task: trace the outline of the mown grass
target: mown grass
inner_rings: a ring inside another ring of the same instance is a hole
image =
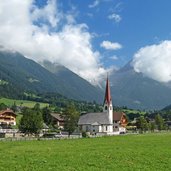
[[[167,171],[171,170],[171,133],[165,134],[154,134],[134,135],[118,136],[98,138],[79,139],[71,140],[28,141],[12,142],[0,142],[0,170],[3,171],[48,171],[85,171],[109,171],[107,170],[116,171],[122,171],[126,170],[135,171],[139,170],[146,171],[144,170],[155,171]]]
[[[141,115],[145,115],[146,113],[147,112],[138,110],[130,109],[123,109],[123,113],[124,112],[127,114],[135,114],[139,113]]]
[[[21,106],[30,107],[30,108],[34,107],[34,105],[38,102],[23,100],[19,100],[4,98],[0,98],[0,103],[3,103],[9,106],[12,106],[14,103],[15,102],[17,106]],[[41,108],[45,107],[49,105],[48,103],[39,103]]]

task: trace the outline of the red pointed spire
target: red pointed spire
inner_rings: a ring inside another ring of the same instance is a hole
[[[106,89],[105,96],[104,103],[107,103],[109,105],[111,102],[112,101],[110,91],[110,86],[108,77],[107,76],[106,85]]]

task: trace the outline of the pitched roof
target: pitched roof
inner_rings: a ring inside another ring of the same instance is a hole
[[[51,113],[51,116],[56,119],[60,121],[64,121],[64,119],[65,118],[61,117],[61,114],[55,113]]]
[[[104,103],[107,102],[107,104],[111,104],[109,103],[113,100],[111,98],[110,87],[109,80],[107,77],[106,84],[106,89],[105,94]]]
[[[120,121],[122,116],[126,114],[122,112],[113,112],[113,120],[116,121]]]
[[[12,111],[14,110],[9,109],[5,109],[7,110],[0,111],[0,115],[2,115],[6,113],[12,113],[13,115],[17,115]]]
[[[103,112],[101,113],[87,113],[80,116],[78,123],[78,125],[82,125],[86,124],[85,125],[87,124],[91,125],[97,123],[106,125],[104,124],[110,124],[107,112]]]

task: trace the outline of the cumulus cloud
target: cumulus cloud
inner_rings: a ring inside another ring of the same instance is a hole
[[[136,72],[140,72],[149,77],[160,82],[167,82],[171,81],[171,41],[169,40],[165,40],[167,41],[163,41],[159,44],[156,44],[149,46],[144,47],[139,50],[134,56],[134,58],[132,64]]]
[[[116,42],[104,41],[99,45],[102,47],[108,50],[118,50],[122,48],[122,45]]]
[[[87,7],[92,8],[93,8],[99,5],[99,0],[95,0],[95,1]]]
[[[122,19],[122,17],[118,14],[114,13],[110,15],[109,14],[108,19],[113,20],[117,23],[119,23]]]
[[[45,6],[41,8],[35,5],[34,0],[11,0],[9,1],[0,1],[0,44],[8,48],[16,50],[25,55],[25,56],[38,62],[44,60],[48,60],[52,62],[61,64],[67,67],[71,70],[92,83],[97,83],[107,71],[100,63],[100,55],[98,51],[94,51],[92,47],[91,42],[93,35],[88,31],[88,27],[85,23],[77,24],[71,12],[66,14],[58,8],[57,0],[48,0]]]
[[[32,8],[31,20],[32,19],[34,21],[40,22],[41,20],[41,24],[44,23],[45,23],[45,26],[47,21],[52,27],[56,27],[60,20],[61,20],[62,16],[62,15],[58,10],[58,13],[56,9],[57,5],[57,4],[55,0],[50,0],[52,1],[47,1],[47,5],[42,8],[37,8],[37,7],[33,5]]]

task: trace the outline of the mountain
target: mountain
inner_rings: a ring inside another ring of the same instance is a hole
[[[31,60],[26,58],[21,54],[17,52],[7,51],[0,51],[0,96],[10,97],[16,96],[21,97],[25,93],[29,93],[29,92],[37,94],[38,93],[48,93],[46,92],[54,93],[58,93],[69,98],[78,100],[91,101],[102,102],[102,91],[99,89],[93,86],[88,82],[72,72],[68,69],[62,66],[56,66],[55,72],[49,71],[37,63]]]
[[[42,66],[52,73],[56,75],[58,79],[62,80],[64,81],[64,85],[68,85],[70,90],[73,92],[73,96],[77,91],[81,91],[80,98],[82,98],[83,94],[84,94],[87,98],[88,96],[90,101],[95,100],[96,102],[98,98],[98,102],[102,102],[103,98],[103,93],[101,89],[92,85],[87,81],[76,74],[64,66],[58,64],[54,64],[48,61],[44,61],[42,64]]]
[[[169,111],[170,114],[171,108],[171,104],[167,105],[169,106],[164,107],[161,111]]]
[[[129,62],[129,63],[119,70],[115,72],[112,73],[110,78],[111,84],[111,88],[113,103],[115,105],[123,106],[127,106],[131,108],[144,109],[160,109],[166,106],[171,103],[171,89],[167,84],[161,83],[144,76],[142,73],[138,73],[134,71],[133,67],[131,66],[131,62]]]
[[[65,67],[58,64],[53,64],[45,60],[41,65],[37,63],[32,60],[26,58],[21,54],[16,52],[0,50],[0,97],[22,98],[24,94],[32,93],[36,95],[38,94],[49,93],[51,94],[56,93],[60,94],[71,99],[79,100],[84,101],[94,101],[102,103],[103,97],[103,93],[101,89],[94,86]],[[147,77],[146,77],[141,73],[136,73],[129,62],[129,63],[117,71],[115,71],[110,75],[110,79],[112,98],[114,106],[128,106],[129,108],[140,109],[161,109],[171,104],[171,85],[158,82]]]

